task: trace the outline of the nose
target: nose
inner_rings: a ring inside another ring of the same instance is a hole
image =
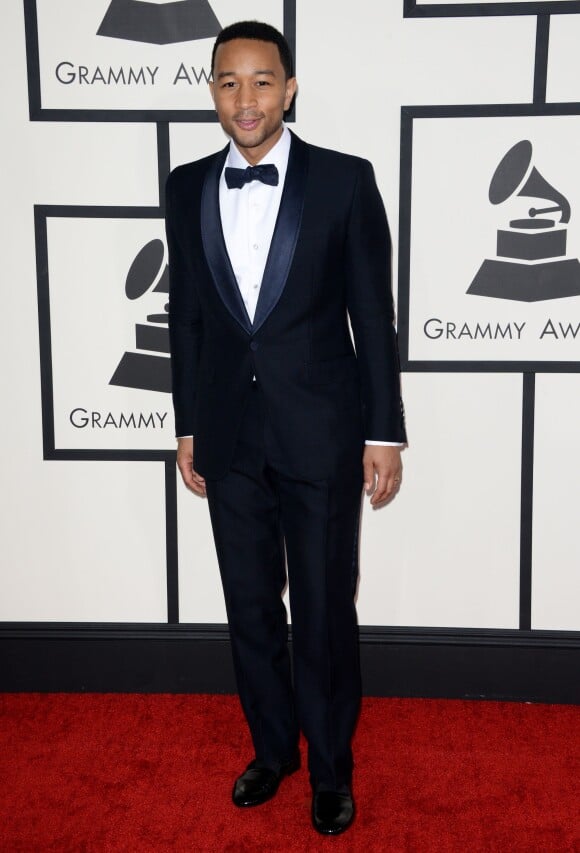
[[[256,93],[250,82],[245,82],[240,84],[237,91],[237,99],[238,107],[242,109],[248,109],[256,105]]]

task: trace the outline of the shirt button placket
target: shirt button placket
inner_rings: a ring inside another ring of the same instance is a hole
[[[251,193],[251,197],[249,213],[249,219],[250,227],[249,229],[251,249],[250,254],[249,287],[251,287],[253,305],[255,308],[256,299],[255,299],[257,287],[258,274],[257,267],[259,244],[257,228],[259,205],[258,199],[261,185],[257,182],[250,185]],[[254,346],[250,347],[255,351]]]

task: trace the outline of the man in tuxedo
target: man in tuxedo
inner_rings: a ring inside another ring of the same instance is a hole
[[[296,93],[291,54],[284,36],[265,23],[241,22],[222,30],[213,48],[211,90],[220,123],[231,140],[223,151],[173,170],[167,184],[167,226],[170,278],[170,330],[178,465],[185,483],[196,495],[207,496],[226,603],[238,690],[254,744],[255,757],[234,784],[233,801],[238,806],[259,805],[275,795],[281,780],[299,767],[298,738],[301,729],[307,738],[314,828],[325,835],[343,832],[354,819],[351,740],[361,700],[355,594],[358,569],[358,531],[363,484],[375,508],[392,499],[401,481],[400,447],[405,441],[389,270],[390,250],[386,214],[368,161],[306,144],[284,126],[283,118]],[[293,675],[287,644],[287,617],[282,598],[287,566],[292,620]]]

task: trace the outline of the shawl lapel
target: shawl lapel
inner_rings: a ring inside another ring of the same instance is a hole
[[[212,161],[206,175],[202,191],[201,208],[201,225],[202,243],[215,286],[224,305],[231,315],[247,332],[251,333],[252,325],[244,304],[227,251],[221,221],[219,205],[219,181],[229,148],[227,145]]]
[[[293,259],[300,230],[305,195],[308,159],[308,146],[293,134],[286,177],[278,215],[265,268],[254,318],[252,332],[256,333],[266,320],[278,302],[284,290]]]

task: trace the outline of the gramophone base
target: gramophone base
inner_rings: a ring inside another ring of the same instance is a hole
[[[521,232],[510,230],[497,230],[497,255],[501,258],[531,261],[539,261],[564,257],[566,253],[566,245],[567,231],[564,227],[550,231],[532,232]]]
[[[112,0],[97,33],[97,35],[154,44],[169,44],[216,37],[221,28],[220,24],[207,0],[180,0],[176,2],[161,4],[142,2],[138,0]]]
[[[111,385],[167,393],[171,392],[171,371],[169,358],[150,354],[126,352],[121,359],[117,368],[109,383]]]
[[[580,295],[580,262],[576,259],[567,259],[530,265],[506,261],[485,259],[468,290],[468,294],[526,302],[531,302],[576,296]]]

